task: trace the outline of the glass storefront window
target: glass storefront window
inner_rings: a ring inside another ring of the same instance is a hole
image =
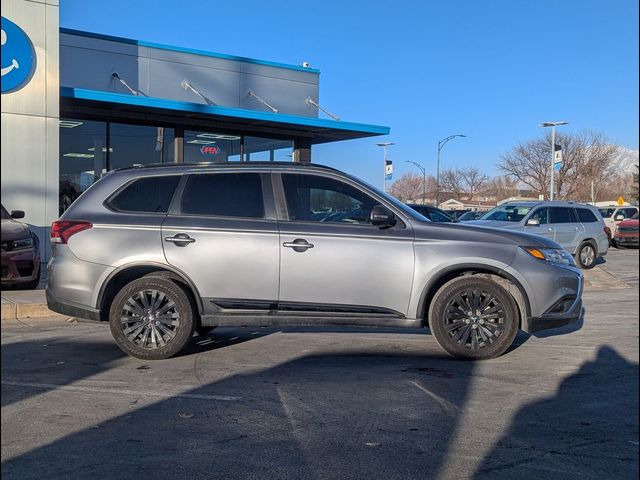
[[[106,122],[68,119],[61,119],[60,124],[59,199],[59,209],[61,213],[85,190],[101,176],[106,170]]]
[[[244,148],[245,160],[250,161],[292,161],[293,147],[293,140],[285,140],[246,136],[244,139]]]
[[[117,123],[109,123],[109,130],[109,169],[114,169],[137,165],[143,165],[157,163],[169,163],[174,161],[174,129],[168,128]]]
[[[184,163],[217,162],[236,161],[240,160],[240,151],[241,137],[229,134],[184,130]]]

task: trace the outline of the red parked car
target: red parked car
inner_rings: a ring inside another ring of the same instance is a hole
[[[619,248],[622,247],[639,246],[639,214],[635,212],[635,215],[630,219],[625,220],[619,223],[616,229],[614,238],[615,246]]]
[[[40,258],[38,237],[32,232],[27,225],[16,220],[24,217],[24,211],[16,210],[8,213],[4,206],[0,205],[1,213],[1,286],[18,286],[29,289],[37,288],[40,278]]]

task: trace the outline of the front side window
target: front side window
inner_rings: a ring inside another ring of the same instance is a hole
[[[540,225],[546,224],[549,223],[548,214],[548,209],[546,208],[539,208],[533,212],[530,218],[532,219],[536,219],[538,220]]]
[[[600,208],[599,210],[603,218],[611,218],[616,209],[614,208]]]
[[[550,210],[551,223],[555,224],[564,223],[576,223],[577,221],[574,215],[572,208],[564,207],[552,207],[548,210]]]
[[[283,174],[282,177],[288,211],[290,220],[296,221],[337,223],[348,224],[370,224],[370,216],[372,208],[379,203],[360,190],[346,183],[333,179],[320,176],[291,174]]]
[[[626,208],[624,209],[625,219],[632,218],[633,216],[637,211],[635,208]]]
[[[192,174],[188,178],[181,201],[181,210],[183,214],[194,215],[251,218],[261,219],[265,217],[261,177],[259,173],[242,173]]]
[[[135,180],[124,188],[108,201],[109,206],[116,210],[127,212],[142,213],[167,213],[176,188],[180,178],[179,174],[171,176],[159,176],[142,178]]]

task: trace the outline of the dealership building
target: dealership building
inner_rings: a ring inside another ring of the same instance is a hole
[[[310,162],[314,144],[389,134],[388,127],[343,121],[322,110],[319,98],[320,71],[305,65],[290,65],[68,29],[59,27],[59,0],[2,0],[2,26],[1,171],[2,204],[8,209],[26,210],[26,220],[43,240],[48,234],[48,227],[81,193],[106,172],[126,166],[174,162],[281,161]],[[42,241],[44,258],[48,241]]]

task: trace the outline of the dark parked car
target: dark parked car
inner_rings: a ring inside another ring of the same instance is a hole
[[[455,219],[457,222],[461,222],[475,220],[479,219],[486,212],[482,211],[467,211]]]
[[[415,204],[408,204],[408,206],[430,220],[437,223],[449,223],[454,221],[451,216],[442,210],[432,206],[427,205]]]
[[[24,211],[15,210],[10,213],[1,205],[1,280],[2,286],[10,286],[17,285],[30,289],[37,287],[40,279],[40,258],[38,237],[32,232],[27,225],[16,220],[24,217]]]

